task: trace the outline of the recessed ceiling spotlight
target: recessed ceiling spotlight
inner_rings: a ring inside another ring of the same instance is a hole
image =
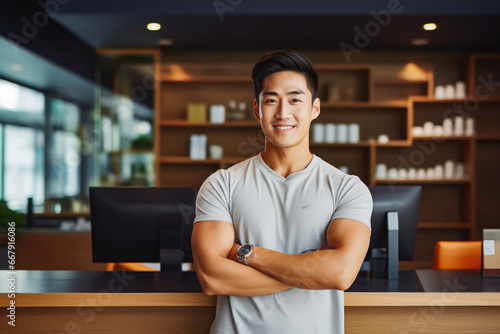
[[[170,46],[174,44],[174,41],[171,39],[165,38],[163,39],[158,39],[157,42],[158,45],[166,46]]]
[[[425,38],[416,38],[411,40],[411,44],[417,46],[427,45],[429,44],[429,40]]]
[[[12,71],[23,71],[23,65],[21,64],[11,64],[11,66],[10,66]]]
[[[161,29],[161,25],[158,23],[157,23],[151,22],[153,23],[148,23],[147,28],[148,30],[153,31],[157,31]]]
[[[437,27],[438,26],[434,23],[427,23],[423,25],[423,29],[429,31],[435,30]]]

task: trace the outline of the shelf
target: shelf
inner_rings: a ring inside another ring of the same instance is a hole
[[[477,139],[475,140],[487,141],[489,140],[496,141],[500,140],[500,134],[476,134],[475,138]]]
[[[446,104],[455,103],[462,103],[462,104],[466,101],[473,99],[477,99],[476,97],[470,96],[466,97],[462,99],[440,99],[430,98],[422,96],[410,96],[409,99],[411,102],[435,104],[440,103]],[[480,102],[497,102],[494,100],[480,100]]]
[[[132,149],[127,149],[111,151],[104,151],[100,153],[104,153],[113,155],[132,154],[143,154],[154,153],[154,151],[150,148],[134,148]]]
[[[376,85],[379,84],[383,85],[394,84],[428,84],[430,80],[425,79],[415,80],[407,80],[395,78],[381,78],[379,79],[373,79],[373,83]]]
[[[191,123],[185,120],[162,120],[159,124],[163,127],[203,127],[222,128],[245,127],[260,127],[260,124],[255,120],[232,121],[227,121],[224,123],[212,123],[208,122],[200,123]]]
[[[407,147],[411,146],[411,143],[405,140],[394,140],[390,141],[386,144],[379,143],[373,140],[368,140],[364,141],[361,141],[357,143],[322,143],[310,142],[310,147],[368,147],[372,146],[381,147]]]
[[[252,81],[250,77],[237,76],[229,77],[206,76],[204,77],[191,77],[173,78],[167,75],[161,75],[160,78],[162,82],[171,83],[247,83],[251,85]]]
[[[378,147],[408,147],[412,146],[412,144],[411,140],[388,140],[390,141],[386,144],[380,143],[376,141],[374,141],[374,145]]]
[[[345,101],[340,101],[336,102],[324,101],[321,102],[321,107],[326,108],[401,108],[399,109],[407,108],[408,105],[406,101],[402,101],[396,100],[398,101],[375,101],[371,102],[367,101],[351,101],[353,102]]]
[[[372,142],[366,141],[361,141],[357,143],[322,143],[310,142],[310,146],[313,147],[368,147],[374,145]]]
[[[413,136],[413,140],[441,140],[439,141],[446,140],[464,140],[464,141],[473,139],[474,138],[476,137],[472,136],[417,136]]]
[[[413,184],[420,185],[418,184],[425,185],[444,185],[451,184],[449,185],[458,184],[467,184],[471,183],[471,179],[469,178],[466,178],[462,179],[453,179],[431,180],[412,180],[404,179],[406,180],[392,179],[377,179],[376,182],[378,184],[386,183],[391,184]]]
[[[419,222],[418,224],[418,228],[421,229],[468,229],[472,228],[471,223],[465,222]]]

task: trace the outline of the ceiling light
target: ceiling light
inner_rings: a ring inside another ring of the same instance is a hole
[[[434,23],[427,23],[423,25],[423,29],[429,31],[435,30],[437,27],[438,26]]]
[[[169,46],[173,45],[174,41],[172,39],[168,39],[167,38],[163,39],[158,39],[157,42],[158,45],[167,46]]]
[[[11,64],[11,70],[14,71],[23,71],[23,65],[21,64]]]
[[[411,44],[416,46],[420,46],[429,44],[429,40],[425,38],[416,38],[411,40]]]
[[[147,28],[148,30],[152,31],[156,31],[160,30],[161,26],[159,23],[157,23],[151,22],[153,23],[148,23]]]

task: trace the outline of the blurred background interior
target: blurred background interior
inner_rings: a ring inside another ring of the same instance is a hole
[[[314,124],[356,124],[358,138],[311,138],[311,152],[361,178],[368,185],[416,184],[423,186],[415,260],[408,267],[431,268],[434,243],[439,240],[477,240],[483,227],[499,227],[498,189],[500,184],[500,9],[499,1],[261,1],[116,1],[51,0],[47,1],[11,1],[0,10],[0,196],[12,210],[23,212],[24,232],[25,256],[19,254],[18,269],[102,269],[103,264],[91,264],[90,253],[80,250],[90,247],[88,190],[89,186],[165,186],[198,187],[209,174],[258,153],[263,147],[263,137],[251,115],[253,88],[250,76],[251,67],[264,53],[281,48],[294,48],[308,55],[319,73],[322,114]],[[444,119],[450,118],[456,126],[457,118],[472,119],[473,130],[445,134]],[[52,251],[59,256],[37,258],[40,237],[47,243],[59,245]],[[453,162],[456,174],[446,177],[446,163]],[[195,135],[203,135],[202,152],[196,150]],[[216,118],[216,106],[223,107],[222,119]],[[426,174],[421,177],[410,176],[423,168]],[[159,29],[148,27],[148,23],[159,23]]]

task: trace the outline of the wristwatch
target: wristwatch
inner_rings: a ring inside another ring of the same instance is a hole
[[[237,253],[240,264],[241,263],[248,266],[246,259],[252,254],[254,245],[252,244],[246,244],[241,246],[237,249]]]

